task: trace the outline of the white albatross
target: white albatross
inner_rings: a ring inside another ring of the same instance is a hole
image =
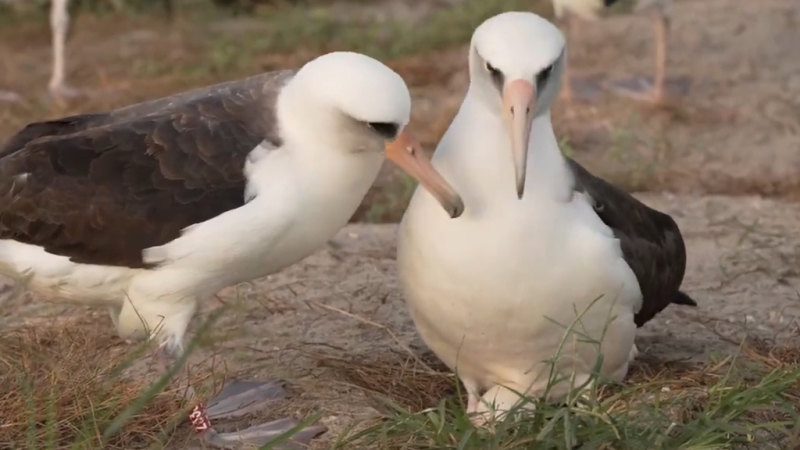
[[[565,41],[559,29],[533,13],[509,12],[490,18],[474,31],[469,52],[470,85],[459,111],[435,151],[431,162],[462,196],[466,209],[458,219],[449,219],[430,195],[417,188],[401,223],[398,240],[398,268],[407,305],[423,341],[461,378],[468,396],[468,410],[481,422],[492,409],[506,411],[520,400],[516,392],[542,397],[548,387],[552,358],[558,356],[554,373],[574,379],[576,387],[592,379],[599,347],[582,339],[602,341],[602,376],[614,380],[622,380],[635,353],[635,329],[671,303],[694,304],[693,300],[678,290],[685,271],[685,248],[678,228],[669,216],[651,209],[628,194],[591,174],[561,153],[551,125],[550,107],[558,93],[565,60]],[[565,395],[568,383],[551,385],[550,400]],[[567,329],[582,314],[559,356],[558,349]]]
[[[141,338],[154,331],[162,353],[173,358],[182,352],[183,335],[199,303],[227,286],[273,273],[311,254],[346,224],[373,182],[386,155],[432,190],[453,218],[463,210],[460,198],[432,167],[406,128],[412,102],[403,78],[383,64],[362,54],[340,52],[320,56],[296,71],[273,72],[179,94],[104,113],[80,115],[28,125],[0,149],[0,273],[24,280],[30,289],[50,299],[108,307],[120,337]],[[208,409],[210,414],[252,402],[251,397],[278,397],[284,394],[278,383],[238,384],[223,392],[222,404]],[[264,428],[221,436],[211,432],[212,442],[226,444],[241,439],[261,443],[296,424],[289,421],[278,421]]]
[[[606,13],[632,13],[650,16],[655,40],[654,53],[654,74],[652,82],[646,81],[639,77],[628,80],[612,83],[611,88],[615,91],[638,100],[643,100],[658,104],[663,103],[667,97],[666,75],[668,34],[670,23],[670,9],[674,0],[551,0],[556,18],[561,21],[570,40],[574,43],[580,30],[575,22],[576,18],[586,21],[593,21]],[[564,61],[565,83],[562,95],[567,102],[571,102],[573,98],[573,81],[570,76],[569,63]]]

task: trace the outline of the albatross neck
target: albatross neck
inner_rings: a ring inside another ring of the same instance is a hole
[[[473,99],[465,102],[451,130],[453,136],[445,147],[442,157],[446,166],[457,165],[461,167],[447,167],[447,172],[460,179],[457,188],[462,192],[465,202],[474,209],[490,208],[499,201],[519,202],[514,187],[515,172],[510,141],[507,129],[498,111],[493,111]],[[574,182],[572,175],[560,150],[552,126],[549,109],[534,119],[531,130],[527,160],[527,172],[523,202],[564,201],[570,197]]]
[[[281,135],[285,138],[284,146],[297,170],[296,176],[305,189],[313,191],[317,195],[338,200],[341,208],[354,210],[377,176],[383,160],[381,149],[373,151],[354,151],[350,147],[353,141],[347,130],[341,129],[337,113],[330,108],[312,101],[304,90],[303,83],[289,82],[278,99],[277,117],[281,127]]]

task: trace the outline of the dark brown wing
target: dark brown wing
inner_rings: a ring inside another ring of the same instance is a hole
[[[685,246],[678,226],[670,216],[648,207],[626,192],[593,175],[573,160],[568,158],[568,162],[575,176],[575,189],[588,194],[594,200],[594,209],[603,222],[611,228],[620,241],[624,258],[635,274],[639,283],[643,298],[642,308],[635,317],[636,326],[642,326],[671,303],[696,306],[694,300],[679,290],[684,276],[686,261]]]
[[[196,90],[100,114],[84,115],[31,124],[9,140],[0,152],[0,239],[9,239],[44,247],[48,252],[68,256],[75,262],[144,268],[141,250],[163,244],[178,237],[182,229],[242,205],[245,201],[243,167],[248,153],[264,140],[277,148],[281,144],[274,118],[277,91],[291,76],[292,72],[274,72]]]

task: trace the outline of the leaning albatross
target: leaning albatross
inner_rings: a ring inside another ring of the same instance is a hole
[[[53,299],[108,307],[121,337],[138,338],[153,330],[161,344],[159,354],[174,357],[182,352],[183,335],[199,303],[226,286],[270,274],[304,258],[327,241],[348,221],[377,175],[383,160],[382,152],[433,191],[451,217],[459,216],[463,206],[459,197],[433,169],[406,128],[412,100],[402,77],[376,60],[360,54],[340,52],[320,56],[296,71],[271,72],[102,113],[82,115],[28,125],[0,149],[0,272],[26,281],[32,290]],[[254,385],[254,393],[280,391],[278,386]],[[285,421],[269,430],[270,436],[295,424]],[[241,384],[229,393],[243,399]]]
[[[679,229],[670,217],[652,209],[562,155],[551,124],[550,107],[558,92],[565,59],[565,41],[559,29],[533,13],[509,12],[490,18],[474,31],[469,52],[470,83],[466,97],[432,157],[433,166],[452,183],[464,200],[465,212],[453,221],[437,207],[434,198],[417,188],[399,228],[398,268],[410,313],[424,341],[461,379],[468,394],[468,411],[482,421],[492,405],[503,412],[520,400],[515,392],[544,397],[552,369],[579,385],[592,379],[599,353],[597,345],[586,341],[602,342],[601,376],[621,381],[635,352],[635,330],[671,303],[695,305],[692,299],[678,290],[685,271],[685,249]],[[567,383],[554,384],[548,398],[556,399],[566,393]],[[548,361],[557,356],[555,367]],[[559,355],[562,338],[567,339]]]

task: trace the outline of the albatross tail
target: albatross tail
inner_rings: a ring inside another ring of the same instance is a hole
[[[692,306],[696,307],[697,305],[696,301],[687,294],[681,291],[677,291],[676,295],[674,297],[670,303],[681,305]]]

